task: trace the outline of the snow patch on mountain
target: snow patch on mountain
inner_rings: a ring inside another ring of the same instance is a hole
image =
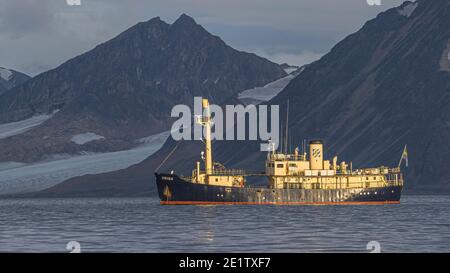
[[[410,17],[417,7],[418,5],[418,3],[410,3],[408,4],[402,8],[401,8],[398,10],[399,14],[406,17]]]
[[[12,71],[9,70],[4,68],[0,68],[0,77],[7,81],[10,79],[13,74]]]
[[[442,55],[442,57],[440,61],[440,69],[441,71],[445,71],[450,72],[450,38],[447,43],[447,46],[444,51]]]
[[[258,87],[246,90],[238,94],[238,99],[249,101],[254,104],[258,104],[262,102],[270,100],[274,97],[285,88],[288,84],[295,76],[291,74],[287,76],[270,83],[262,87]]]
[[[160,149],[170,135],[170,131],[166,131],[143,139],[142,144],[135,148],[129,150],[105,153],[94,153],[72,156],[67,155],[63,156],[55,156],[48,160],[31,164],[27,164],[16,162],[0,162],[0,194],[11,194],[31,192],[45,189],[53,186],[73,177],[89,174],[98,174],[123,169],[140,162]]]
[[[307,65],[305,65],[301,67],[296,71],[294,72],[296,73],[292,73],[296,76],[299,75],[301,73],[306,69]]]
[[[36,126],[40,125],[41,124],[53,116],[54,115],[37,115],[39,116],[34,116],[28,119],[16,122],[1,124],[0,125],[0,139],[20,134],[25,132]]]
[[[7,81],[9,81],[12,75],[13,75],[12,71],[9,70],[4,68],[0,68],[0,77]]]
[[[104,137],[91,132],[85,132],[87,133],[78,134],[72,137],[71,140],[73,142],[79,145],[83,145],[84,144],[95,140],[104,139]]]

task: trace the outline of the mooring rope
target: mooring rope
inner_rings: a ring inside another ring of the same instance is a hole
[[[178,147],[181,142],[182,141],[178,141],[176,145],[172,150],[164,159],[161,163],[155,170],[155,172],[159,172],[158,171],[161,167],[169,158],[175,151]]]

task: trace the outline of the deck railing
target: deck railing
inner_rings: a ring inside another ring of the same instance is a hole
[[[211,175],[231,175],[229,176],[238,175],[246,175],[246,174],[245,170],[239,169],[217,169],[213,170]],[[197,170],[193,170],[193,175],[196,176],[197,174]],[[206,172],[204,171],[200,171],[200,174],[206,174]]]

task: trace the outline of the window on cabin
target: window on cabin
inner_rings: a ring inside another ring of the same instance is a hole
[[[284,166],[284,164],[277,164],[277,168],[283,168]]]

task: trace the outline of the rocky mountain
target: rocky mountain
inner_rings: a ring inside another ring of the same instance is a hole
[[[387,164],[393,166],[397,165],[404,145],[407,144],[409,149],[409,167],[406,171],[407,189],[413,189],[417,191],[436,190],[450,190],[450,170],[448,166],[450,159],[450,72],[449,60],[450,42],[450,0],[420,0],[415,2],[407,1],[397,8],[388,10],[365,24],[363,28],[356,33],[349,36],[333,48],[324,58],[312,64],[283,90],[271,103],[284,104],[288,98],[292,106],[290,129],[293,136],[308,138],[323,138],[327,145],[329,155],[337,154],[347,161],[352,160],[355,166]]]
[[[23,73],[13,70],[0,67],[0,95],[13,88],[22,84],[31,78],[27,75]]]
[[[387,10],[365,24],[360,30],[341,41],[327,54],[319,60],[309,65],[281,92],[268,103],[278,104],[284,109],[288,98],[290,103],[289,126],[292,138],[299,144],[302,139],[320,138],[324,140],[326,156],[338,155],[341,160],[352,161],[355,168],[376,165],[397,166],[404,145],[408,144],[409,156],[409,166],[406,170],[406,190],[418,193],[439,192],[450,192],[450,83],[450,0],[419,0],[415,2],[407,1],[399,7]],[[85,189],[94,189],[99,193],[123,189],[129,194],[143,194],[155,186],[148,180],[153,178],[152,172],[175,146],[175,142],[170,139],[161,150],[143,162],[125,170],[99,175],[74,178],[46,191],[46,195],[90,195]],[[216,141],[214,147],[215,159],[229,166],[247,167],[258,171],[263,169],[264,154],[259,151],[259,142]],[[188,142],[180,145],[162,168],[188,174],[198,157],[198,153],[202,148],[201,143]]]
[[[193,96],[207,97],[213,102],[221,104],[243,90],[264,85],[286,75],[285,71],[278,65],[256,55],[235,50],[229,46],[217,36],[212,35],[190,17],[183,14],[171,25],[157,17],[145,22],[139,23],[112,39],[50,71],[41,74],[0,97],[0,123],[13,122],[39,115],[55,113],[50,119],[25,133],[0,140],[0,161],[34,162],[55,154],[75,154],[81,152],[101,152],[128,149],[136,145],[136,140],[168,129],[170,125],[170,112],[173,105],[180,104],[193,104]],[[88,141],[79,142],[73,141],[74,136],[96,136]]]

